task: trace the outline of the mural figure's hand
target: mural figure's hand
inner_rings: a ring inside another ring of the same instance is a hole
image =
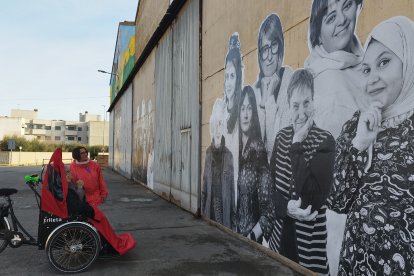
[[[264,107],[269,97],[273,95],[280,80],[280,79],[276,73],[269,77],[263,77],[261,80],[261,90],[262,98],[261,96],[260,106]]]
[[[383,107],[383,104],[377,101],[371,104],[367,109],[361,112],[358,123],[356,135],[352,142],[353,146],[360,151],[363,151],[367,149],[371,143],[373,143],[376,138],[379,131],[382,118],[381,111]]]
[[[306,138],[313,124],[314,118],[314,111],[312,111],[305,124],[304,123],[301,127],[297,127],[294,123],[293,125],[294,127],[294,133],[295,131],[293,138],[292,143],[301,142]]]
[[[301,204],[301,198],[297,199],[299,200],[291,200],[288,202],[287,211],[287,215],[297,220],[302,221],[313,221],[316,217],[319,213],[315,210],[312,214],[311,211],[312,206],[310,205],[305,209],[300,208]]]

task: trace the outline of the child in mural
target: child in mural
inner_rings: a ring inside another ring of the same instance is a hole
[[[366,102],[363,91],[363,84],[358,70],[363,54],[362,48],[355,32],[358,17],[363,5],[363,0],[313,0],[311,10],[309,29],[309,43],[310,54],[303,65],[314,74],[315,95],[314,99],[315,111],[314,120],[319,127],[330,132],[336,140],[344,123],[351,118],[355,111],[365,106]],[[329,258],[331,274],[336,276],[339,259],[340,245],[342,241],[346,217],[327,210],[328,243],[327,247]]]
[[[242,91],[240,99],[239,109],[240,155],[239,174],[237,186],[238,190],[237,211],[237,232],[252,239],[261,243],[261,232],[258,232],[266,217],[262,216],[263,210],[268,209],[267,201],[270,197],[265,194],[269,191],[270,176],[265,148],[260,136],[260,129],[256,101],[252,86],[245,86]]]
[[[217,99],[210,118],[210,132],[212,139],[211,145],[207,148],[205,162],[203,180],[202,203],[202,214],[207,217],[235,231],[235,209],[234,180],[233,159],[232,154],[229,149],[225,146],[225,139],[223,135],[225,131],[225,122],[221,112],[224,103],[222,99]]]
[[[272,151],[274,139],[278,131],[282,128],[288,125],[287,104],[287,99],[286,90],[293,71],[288,67],[282,65],[284,54],[284,39],[282,27],[279,17],[275,14],[271,14],[262,22],[258,36],[258,60],[260,71],[257,80],[253,86],[256,98],[261,131],[261,136],[265,144],[268,158]]]
[[[224,132],[225,144],[232,154],[233,160],[234,178],[234,183],[237,183],[239,163],[239,137],[237,120],[238,122],[238,106],[243,80],[243,68],[240,48],[239,33],[234,33],[229,37],[228,51],[225,58],[224,79],[224,95],[223,99],[224,103],[222,106],[221,116],[225,119],[225,130]],[[235,197],[237,194],[237,187],[234,187]]]
[[[345,124],[342,132],[337,141],[337,151],[335,163],[335,183],[330,199],[330,208],[347,216],[345,235],[340,256],[339,275],[413,275],[414,271],[413,254],[414,234],[414,193],[413,189],[414,177],[414,55],[414,22],[405,17],[394,17],[379,24],[370,34],[365,45],[366,50],[362,63],[362,72],[365,82],[365,91],[371,103],[368,108],[358,112]]]
[[[335,142],[331,134],[327,131],[320,129],[313,120],[314,112],[313,100],[314,94],[313,77],[311,73],[303,68],[294,72],[288,88],[288,103],[290,114],[291,125],[282,129],[276,137],[270,162],[270,169],[276,188],[273,206],[267,212],[268,217],[273,217],[272,224],[265,227],[265,238],[269,238],[269,247],[274,250],[307,268],[321,274],[329,274],[329,267],[327,258],[326,247],[327,234],[326,229],[326,200],[333,183],[333,165],[335,149]],[[312,248],[308,248],[311,243]]]

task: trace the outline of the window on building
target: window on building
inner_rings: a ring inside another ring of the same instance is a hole
[[[80,137],[77,138],[78,141],[82,141],[82,138]]]
[[[89,127],[87,125],[86,127],[86,131],[89,131]]]
[[[51,126],[45,126],[45,130],[51,130]]]
[[[76,130],[76,126],[67,126],[67,130],[71,131],[75,131]]]
[[[51,136],[45,136],[45,140],[48,141],[52,140],[51,139]]]
[[[55,136],[55,141],[60,141],[61,139],[61,137],[59,136]]]
[[[69,136],[67,137],[68,141],[75,141],[75,137],[71,136]]]
[[[82,131],[82,127],[78,127],[77,131],[78,129],[78,131]]]
[[[55,130],[61,130],[61,126],[55,126]]]

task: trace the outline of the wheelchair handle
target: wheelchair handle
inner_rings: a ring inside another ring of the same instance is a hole
[[[28,183],[29,181],[32,182],[40,182],[40,179],[38,175],[36,174],[34,175],[27,175],[26,174],[25,179]]]

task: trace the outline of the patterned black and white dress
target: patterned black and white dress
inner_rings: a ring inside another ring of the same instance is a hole
[[[292,259],[308,269],[326,275],[330,274],[326,251],[327,234],[326,225],[326,199],[332,186],[333,178],[333,164],[335,148],[335,141],[330,133],[317,127],[314,123],[306,138],[300,143],[292,143],[294,133],[292,125],[281,130],[276,137],[270,164],[270,169],[276,188],[274,199],[275,209],[272,227],[266,227],[264,231],[265,238],[269,240],[269,247],[273,250]],[[309,205],[313,206],[312,210],[318,210],[318,215],[314,221],[299,221],[287,216],[287,202],[292,199],[296,200],[300,196],[302,200],[301,208],[305,208]],[[288,231],[286,230],[289,224],[291,225]],[[287,251],[295,250],[293,254]]]
[[[340,255],[338,275],[414,275],[414,136],[413,115],[396,127],[386,129],[378,133],[377,138],[372,149],[372,159],[370,167],[366,167],[369,158],[367,150],[360,152],[352,146],[352,141],[355,136],[360,113],[358,111],[344,126],[342,132],[337,141],[337,147],[335,167],[335,179],[334,188],[329,199],[329,208],[337,212],[347,214],[345,234]]]
[[[265,219],[263,213],[268,207],[267,200],[271,197],[267,196],[269,190],[268,185],[270,182],[270,175],[267,160],[266,150],[262,141],[258,139],[253,139],[249,138],[244,149],[240,155],[240,168],[238,180],[237,220],[237,231],[245,236],[249,234],[258,221],[261,225]]]

